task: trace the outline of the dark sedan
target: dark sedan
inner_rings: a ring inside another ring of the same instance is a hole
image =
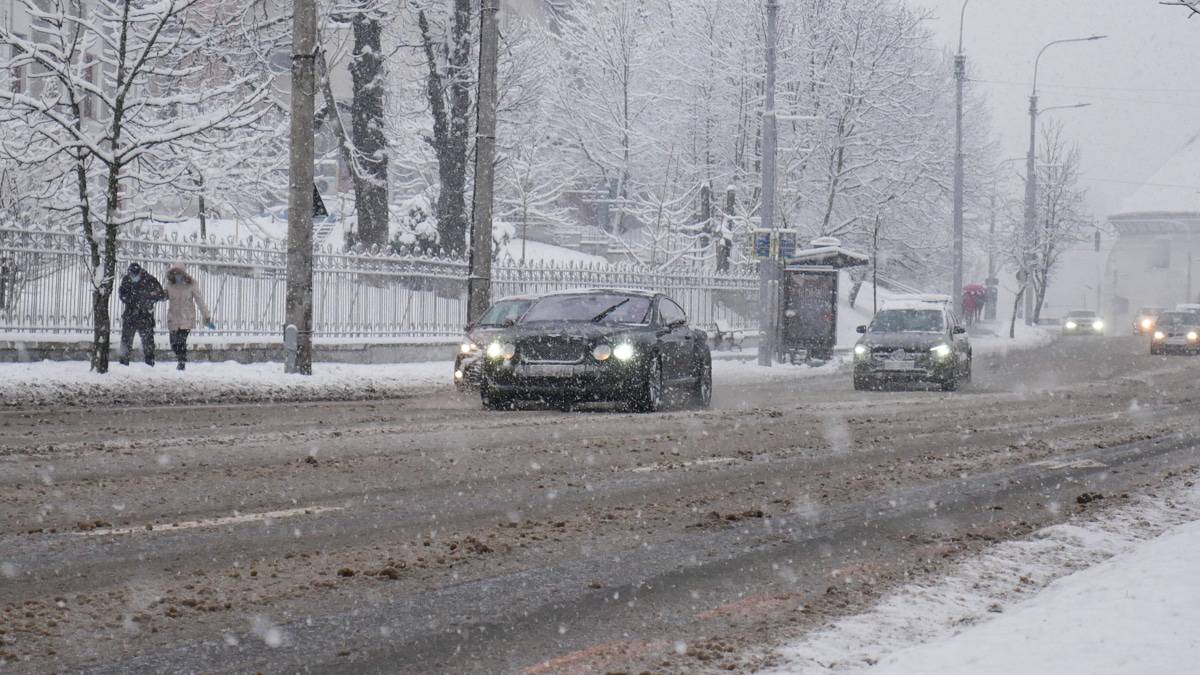
[[[480,364],[483,357],[483,350],[493,337],[507,327],[515,324],[535,300],[537,296],[513,296],[500,299],[491,305],[478,321],[465,327],[465,335],[455,359],[454,374],[454,384],[459,391],[466,391],[479,386],[481,374]]]
[[[617,290],[593,290],[546,295],[532,304],[518,324],[499,332],[485,348],[481,396],[485,408],[504,409],[519,400],[558,402],[610,401],[627,403],[637,410],[649,413],[663,408],[669,391],[685,393],[693,406],[708,407],[712,395],[711,360],[705,332],[690,327],[684,310],[671,299],[659,293]]]

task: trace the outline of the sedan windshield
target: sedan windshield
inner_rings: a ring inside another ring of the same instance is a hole
[[[1073,311],[1067,314],[1068,319],[1088,320],[1096,318],[1096,314],[1092,311],[1076,310],[1078,311]]]
[[[877,314],[870,326],[870,332],[877,333],[916,332],[940,332],[944,330],[945,326],[942,312],[938,310],[883,310]]]
[[[523,318],[523,322],[554,321],[579,322],[588,322],[608,324],[641,324],[648,323],[652,301],[650,297],[611,293],[551,296],[537,301],[528,311]]]
[[[533,302],[531,300],[502,300],[491,306],[479,320],[478,325],[483,326],[502,326],[517,322]]]

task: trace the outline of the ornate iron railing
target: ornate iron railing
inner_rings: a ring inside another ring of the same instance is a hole
[[[327,248],[314,254],[314,332],[321,338],[445,338],[460,335],[465,319],[467,265],[463,260],[431,256],[336,252]],[[117,274],[135,260],[161,279],[170,263],[183,263],[200,284],[218,325],[216,334],[234,337],[278,336],[283,325],[286,282],[286,252],[279,242],[136,236],[119,239]],[[48,228],[34,230],[0,225],[0,333],[85,335],[91,332],[91,273],[85,239],[73,230]],[[494,268],[493,296],[532,294],[575,288],[602,287],[652,289],[668,293],[686,308],[696,326],[709,327],[719,322],[744,329],[756,324],[757,277],[749,268],[723,273],[697,267],[656,270],[627,265],[536,264],[519,266],[501,264]],[[115,327],[119,326],[120,309],[114,292],[111,309]],[[159,328],[165,328],[165,305],[159,305]]]

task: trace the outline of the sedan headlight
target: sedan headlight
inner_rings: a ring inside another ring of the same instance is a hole
[[[1153,335],[1153,339],[1159,341],[1164,340],[1166,336],[1162,331],[1156,331]]]
[[[612,349],[612,355],[620,361],[627,361],[633,359],[636,355],[636,349],[631,343],[621,343]]]
[[[1186,335],[1188,341],[1195,342],[1200,339],[1200,335],[1195,331],[1191,331]]]
[[[930,350],[937,359],[943,360],[949,357],[953,352],[950,346],[944,344],[940,344]]]
[[[515,345],[509,343],[498,341],[493,341],[487,348],[486,353],[488,357],[496,360],[503,359],[511,359],[515,353]]]
[[[1067,321],[1065,324],[1065,328],[1069,330],[1073,330],[1077,328],[1078,326],[1077,322],[1071,321]]]
[[[613,355],[613,350],[611,346],[606,344],[598,344],[592,349],[591,354],[594,359],[598,361],[605,361]]]
[[[480,348],[475,343],[468,341],[461,343],[460,350],[462,354],[470,354],[476,351]]]
[[[1094,331],[1099,331],[1103,330],[1104,326],[1104,322],[1101,320],[1097,320],[1092,323],[1092,327]]]

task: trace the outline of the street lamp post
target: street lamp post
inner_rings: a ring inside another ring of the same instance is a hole
[[[766,65],[765,104],[762,133],[762,195],[760,209],[760,227],[769,230],[775,230],[774,220],[776,165],[776,122],[775,95],[777,16],[779,5],[777,0],[766,0]],[[776,347],[778,318],[776,312],[775,300],[780,276],[778,263],[771,257],[759,261],[760,281],[760,328],[762,336],[759,345],[758,362],[760,366],[771,366]]]
[[[963,249],[964,171],[963,138],[963,89],[965,77],[965,56],[963,52],[963,26],[966,7],[970,0],[963,0],[960,12],[960,25],[958,49],[955,59],[956,103],[956,136],[955,140],[953,214],[953,271],[951,297],[955,299],[956,305],[963,286]]]
[[[1026,160],[1025,220],[1026,250],[1022,252],[1022,270],[1024,277],[1023,283],[1026,287],[1025,303],[1025,323],[1030,326],[1033,321],[1033,301],[1032,294],[1028,292],[1028,285],[1031,280],[1033,251],[1030,246],[1036,231],[1036,200],[1037,196],[1036,159],[1036,134],[1038,111],[1037,80],[1041,57],[1049,47],[1061,44],[1099,40],[1107,37],[1101,34],[1086,37],[1058,40],[1050,42],[1043,46],[1036,57],[1029,106],[1030,125],[1028,150]]]

